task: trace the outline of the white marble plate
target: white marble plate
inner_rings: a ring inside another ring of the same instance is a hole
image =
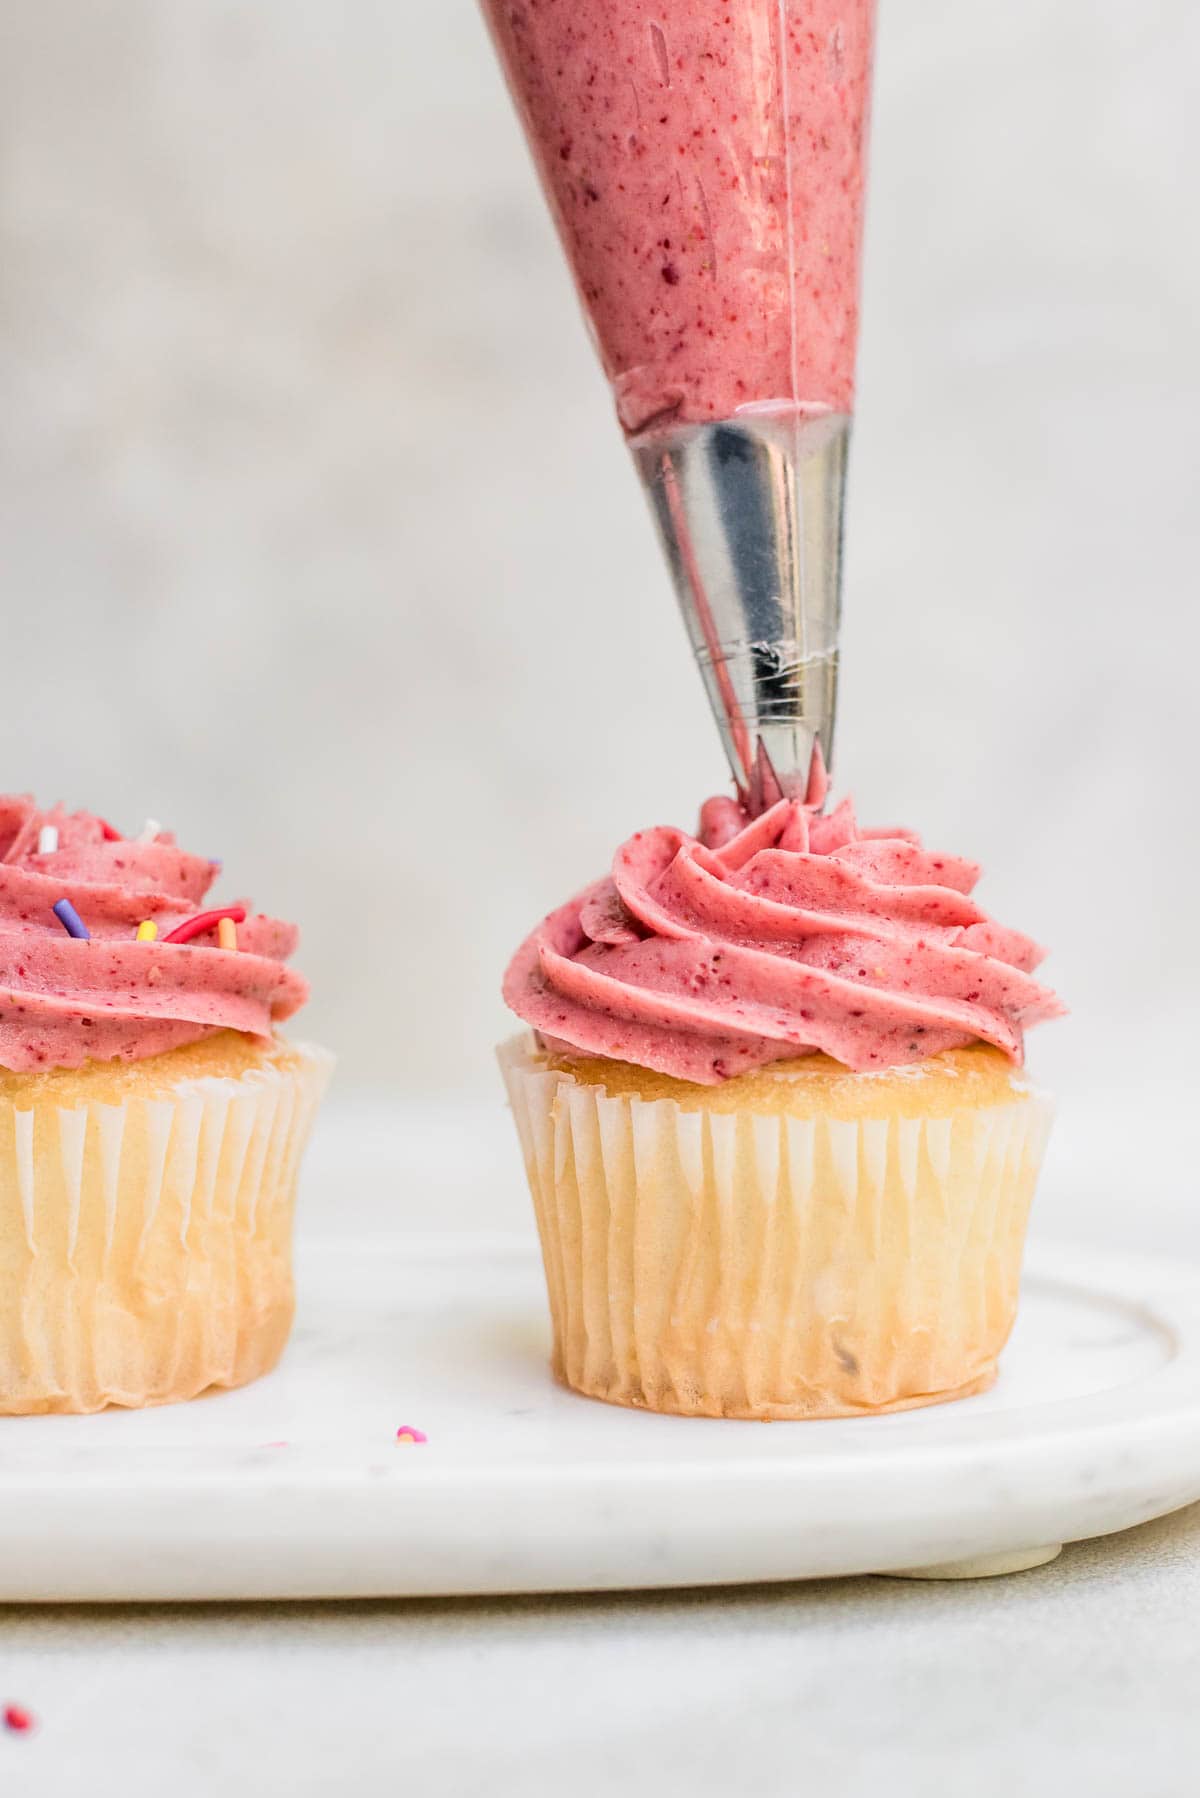
[[[774,1425],[651,1417],[582,1400],[556,1388],[546,1369],[548,1332],[538,1262],[524,1240],[413,1238],[309,1243],[302,1249],[300,1322],[283,1367],[253,1388],[161,1410],[77,1418],[0,1419],[0,1600],[39,1600],[404,1595],[624,1588],[765,1581],[992,1561],[986,1571],[1030,1563],[1061,1542],[1120,1530],[1200,1499],[1200,1270],[1044,1249],[1033,1253],[1021,1319],[995,1390],[979,1399],[878,1419]],[[426,1446],[397,1444],[403,1424],[426,1432]]]

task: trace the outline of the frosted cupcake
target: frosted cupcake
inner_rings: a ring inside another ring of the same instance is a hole
[[[922,1406],[986,1389],[1014,1322],[1027,1217],[1050,1122],[1050,1104],[1021,1077],[1024,1029],[1063,1008],[1031,975],[1043,954],[1028,938],[992,923],[970,897],[980,872],[972,862],[927,851],[910,831],[860,831],[848,802],[826,817],[799,801],[783,801],[750,822],[731,799],[705,805],[698,839],[667,827],[637,834],[618,851],[611,875],[548,917],[519,950],[505,977],[505,1000],[532,1029],[500,1052],[536,1209],[554,1328],[554,1372],[574,1390],[612,1402],[683,1414],[769,1419],[834,1417]]]
[[[201,910],[219,864],[181,852],[171,835],[151,825],[134,841],[88,813],[42,812],[26,797],[0,797],[0,1413],[77,1412],[184,1400],[209,1387],[241,1385],[272,1368],[285,1345],[292,1317],[291,1221],[298,1164],[331,1064],[324,1052],[284,1041],[274,1027],[304,1004],[308,986],[285,962],[297,943],[295,927],[251,912],[247,902]]]

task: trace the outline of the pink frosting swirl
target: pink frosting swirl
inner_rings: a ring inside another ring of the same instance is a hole
[[[821,1050],[853,1070],[864,1071],[909,1063],[977,1040],[993,1044],[1020,1063],[1026,1027],[1064,1011],[1056,997],[1030,977],[1045,953],[1029,938],[993,923],[970,897],[981,870],[973,862],[925,850],[914,833],[899,829],[860,830],[849,800],[825,817],[800,801],[782,801],[750,822],[732,799],[715,798],[703,807],[699,839],[667,826],[638,833],[617,851],[611,875],[549,915],[517,952],[504,979],[505,1001],[550,1046],[622,1060],[690,1081],[709,1085],[776,1060]]]
[[[284,965],[299,937],[295,926],[249,912],[237,929],[237,950],[216,947],[215,928],[183,944],[135,940],[139,923],[153,921],[161,938],[196,914],[220,864],[180,851],[170,833],[160,832],[150,840],[130,841],[88,812],[40,811],[28,796],[0,796],[0,1065],[16,1072],[78,1066],[89,1060],[140,1060],[228,1028],[264,1038],[308,998],[305,979]],[[70,900],[90,933],[90,941],[68,936],[52,907],[63,898]],[[49,824],[57,831],[57,848],[39,852],[42,829]]]

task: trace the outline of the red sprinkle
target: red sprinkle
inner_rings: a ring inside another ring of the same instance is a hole
[[[3,1720],[5,1727],[10,1731],[16,1733],[27,1733],[33,1730],[36,1720],[32,1712],[19,1705],[10,1703],[4,1707]]]
[[[244,906],[236,905],[203,912],[188,920],[160,939],[161,943],[187,943],[198,935],[214,927],[223,919],[229,919],[238,925],[245,921],[246,911]]]
[[[99,819],[103,837],[107,841],[118,841],[122,840],[122,834],[104,819]]]

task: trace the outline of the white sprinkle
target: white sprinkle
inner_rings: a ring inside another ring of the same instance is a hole
[[[152,843],[161,830],[161,824],[155,819],[148,817],[136,841],[140,843]]]
[[[59,848],[59,833],[57,827],[50,825],[43,825],[39,831],[38,844],[38,855],[54,854]]]

